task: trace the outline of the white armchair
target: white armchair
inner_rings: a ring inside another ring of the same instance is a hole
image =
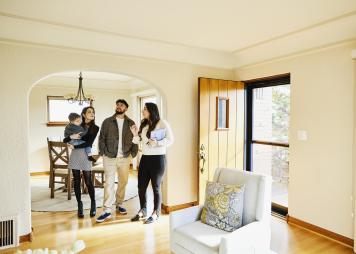
[[[176,254],[242,254],[273,253],[269,250],[270,246],[271,233],[270,229],[271,211],[271,177],[261,174],[234,169],[220,168],[216,170],[213,181],[228,184],[245,184],[244,203],[242,218],[242,227],[232,232],[227,232],[211,226],[204,224],[200,221],[200,217],[202,206],[196,206],[171,213],[170,218],[170,247],[172,252]]]

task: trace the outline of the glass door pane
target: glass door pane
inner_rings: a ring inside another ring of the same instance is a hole
[[[259,172],[268,175],[272,175],[272,202],[276,204],[284,207],[288,207],[288,195],[289,173],[289,148],[285,147],[273,146],[269,145],[253,144],[253,159],[252,166],[254,172]]]
[[[288,143],[289,139],[288,137],[289,127],[290,101],[290,85],[279,85],[281,86],[276,86],[253,89],[253,132],[252,136],[253,140],[267,141]]]
[[[272,204],[277,207],[288,208],[288,202],[289,165],[289,129],[290,107],[290,84],[280,85],[275,85],[271,84],[271,86],[259,87],[252,88],[252,124],[251,171],[260,172],[272,176]]]

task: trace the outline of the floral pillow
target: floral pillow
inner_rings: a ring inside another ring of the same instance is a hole
[[[206,197],[204,206],[202,211],[201,218],[202,222],[225,231],[231,232],[241,227],[242,223],[243,202],[245,185],[228,185],[220,183],[214,182],[208,182],[206,188]]]

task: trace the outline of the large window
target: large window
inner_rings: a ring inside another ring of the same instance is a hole
[[[68,117],[69,113],[74,112],[80,114],[83,108],[91,105],[88,103],[84,102],[82,106],[77,103],[71,103],[62,96],[47,96],[47,110],[48,120],[47,125],[50,126],[59,126],[66,125],[68,122]]]
[[[284,214],[287,214],[288,200],[289,166],[289,129],[290,107],[290,79],[289,74],[281,77],[267,80],[262,80],[251,82],[247,82],[247,86],[246,90],[247,94],[247,123],[246,168],[247,170],[264,173],[272,176],[273,183],[272,186],[272,208]]]
[[[157,104],[157,97],[154,95],[151,96],[139,97],[140,103],[140,122],[142,119],[142,111],[145,105],[145,103],[148,103],[149,102]],[[158,107],[159,109],[159,105],[157,105]]]

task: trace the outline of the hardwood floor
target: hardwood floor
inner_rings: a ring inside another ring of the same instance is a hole
[[[280,254],[346,254],[350,254],[354,253],[351,247],[345,246],[339,243],[319,235],[307,230],[291,224],[287,224],[285,220],[272,216],[272,221],[271,226],[272,230],[271,245],[271,249]]]
[[[73,242],[78,239],[84,240],[87,247],[82,253],[128,253],[132,254],[141,253],[149,254],[158,253],[169,253],[169,215],[163,215],[155,224],[145,225],[140,222],[133,223],[128,220],[132,214],[125,216],[117,215],[114,220],[100,224],[96,224],[94,219],[90,219],[88,215],[83,220],[77,220],[75,212],[49,212],[45,213],[37,212],[32,213],[32,220],[34,231],[34,240],[30,243],[23,243],[18,249],[24,250],[30,248],[41,248],[45,247],[61,249],[70,247]],[[272,239],[271,248],[279,254],[295,254],[299,253],[312,254],[316,253],[339,254],[349,254],[353,253],[352,249],[328,239],[293,225],[289,225],[283,220],[273,217],[272,222]],[[14,253],[17,249],[9,249],[0,253]],[[136,198],[131,201],[138,201]]]
[[[85,219],[77,220],[76,212],[32,212],[32,224],[34,231],[34,237],[33,242],[22,243],[18,249],[22,250],[48,247],[51,249],[68,249],[74,241],[80,239],[84,240],[87,247],[82,253],[98,253],[102,254],[117,253],[125,253],[134,254],[143,253],[147,254],[160,253],[169,253],[169,215],[163,215],[156,223],[149,225],[145,225],[140,222],[131,223],[129,219],[134,213],[138,211],[138,197],[124,203],[129,212],[126,216],[118,215],[111,221],[99,224],[95,223],[95,219],[90,219],[88,210],[85,211]],[[352,249],[333,241],[293,225],[289,225],[283,220],[272,216],[272,236],[271,249],[280,254],[315,254],[319,253],[332,254],[349,254],[353,253]],[[17,252],[15,248],[2,251],[0,253],[12,253]],[[152,195],[148,195],[148,203],[152,205]],[[98,208],[98,213],[102,210]]]

